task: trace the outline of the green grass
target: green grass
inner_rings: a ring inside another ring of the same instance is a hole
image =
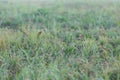
[[[116,0],[117,1],[108,0],[104,1],[90,0],[85,1],[81,0],[67,1],[61,0],[63,1],[57,1],[42,3],[39,0],[38,2],[28,1],[32,3],[27,4],[29,3],[22,1],[7,0],[9,1],[0,1],[0,80],[120,80],[120,12],[119,8],[120,6],[120,2]]]

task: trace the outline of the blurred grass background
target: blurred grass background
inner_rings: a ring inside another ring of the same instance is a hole
[[[101,0],[102,1],[94,0],[73,0],[75,1],[69,0],[56,0],[58,1],[53,0],[49,1],[29,0],[22,1],[24,0],[1,0],[0,3],[0,79],[3,80],[120,80],[120,22],[120,14],[119,16],[120,11],[119,6],[120,8],[120,1],[116,0],[105,0],[107,1]]]

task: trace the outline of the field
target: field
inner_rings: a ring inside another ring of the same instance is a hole
[[[120,0],[100,0],[102,1],[94,0],[55,0],[48,1],[46,0],[6,0],[0,0],[0,80],[120,80],[120,8]]]

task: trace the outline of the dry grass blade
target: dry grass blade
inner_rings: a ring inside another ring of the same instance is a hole
[[[39,31],[37,35],[37,40],[39,38],[42,32],[43,31]]]

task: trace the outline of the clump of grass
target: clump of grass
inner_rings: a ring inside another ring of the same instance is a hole
[[[9,29],[17,29],[19,25],[20,26],[22,23],[22,19],[21,21],[19,17],[17,18],[18,17],[13,18],[15,17],[11,18],[7,18],[2,20],[0,26],[5,27]],[[16,28],[16,26],[17,26],[17,27]]]
[[[7,72],[8,76],[7,78],[11,80],[17,79],[16,78],[18,74],[19,76],[19,74],[21,70],[19,63],[19,60],[17,58],[13,57],[10,57],[13,59],[9,60],[8,66],[7,64],[8,74]]]

